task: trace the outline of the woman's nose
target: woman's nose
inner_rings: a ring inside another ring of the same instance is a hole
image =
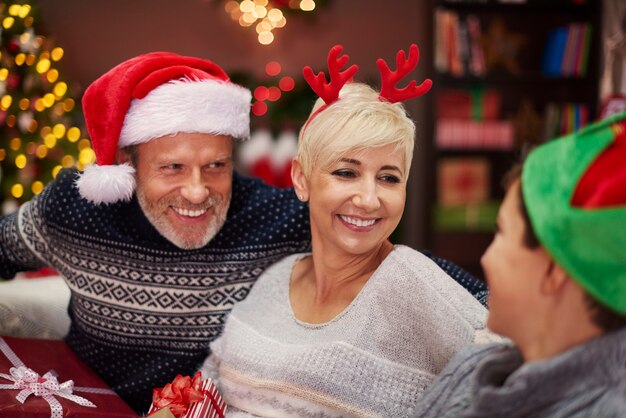
[[[186,182],[181,189],[181,195],[187,200],[191,203],[197,204],[205,202],[209,196],[210,192],[208,186],[199,171],[198,173],[192,173],[190,177],[186,181]]]
[[[355,191],[352,201],[354,205],[358,207],[368,211],[372,211],[378,209],[381,205],[375,181],[364,181],[359,183]]]

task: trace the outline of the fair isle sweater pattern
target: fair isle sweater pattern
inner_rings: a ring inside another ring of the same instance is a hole
[[[229,405],[232,416],[371,417],[395,417],[410,416],[419,396],[454,354],[467,344],[476,341],[483,332],[486,309],[468,292],[425,256],[405,246],[396,246],[379,267],[350,305],[331,321],[321,324],[308,324],[298,320],[293,314],[289,297],[289,283],[293,264],[304,254],[296,254],[271,267],[261,276],[247,299],[234,308],[220,337],[212,344],[213,354],[202,367],[204,375],[217,379],[219,389]]]
[[[218,235],[206,247],[196,250],[181,250],[160,236],[143,215],[135,198],[131,202],[96,206],[80,198],[74,185],[75,171],[64,170],[42,194],[21,207],[18,214],[0,218],[2,245],[0,256],[0,276],[9,278],[19,271],[36,269],[49,264],[65,277],[72,294],[69,310],[72,324],[67,341],[85,362],[93,369],[138,412],[144,411],[149,402],[153,388],[162,386],[178,374],[192,374],[209,352],[209,343],[218,336],[233,305],[246,297],[256,279],[266,268],[289,254],[309,249],[308,214],[305,206],[296,199],[291,190],[278,190],[255,180],[234,175],[232,199],[226,223]]]

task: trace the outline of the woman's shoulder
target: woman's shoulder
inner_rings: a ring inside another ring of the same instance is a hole
[[[484,322],[487,311],[470,292],[458,283],[443,270],[431,259],[425,255],[407,246],[397,245],[384,262],[385,266],[381,273],[391,278],[390,282],[398,294],[403,294],[407,297],[414,297],[419,294],[421,300],[427,300],[441,312],[446,310],[457,313],[475,329],[484,329]]]

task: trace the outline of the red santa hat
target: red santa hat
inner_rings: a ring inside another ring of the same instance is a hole
[[[118,65],[93,82],[86,90],[82,100],[83,110],[92,145],[96,155],[97,165],[88,165],[76,182],[81,196],[94,203],[111,203],[132,198],[135,186],[134,168],[127,164],[116,164],[116,150],[127,146],[144,143],[156,138],[181,132],[226,135],[239,139],[249,138],[249,115],[251,96],[250,91],[231,82],[224,70],[211,61],[164,52],[155,52],[138,56]]]

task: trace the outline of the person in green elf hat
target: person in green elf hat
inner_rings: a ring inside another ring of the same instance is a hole
[[[481,260],[490,292],[488,328],[509,338],[511,342],[468,347],[453,358],[420,400],[414,412],[416,417],[626,417],[626,112],[594,124],[578,132],[542,145],[531,152],[521,168],[513,171],[507,183],[507,192],[498,216],[498,230],[492,243]]]

